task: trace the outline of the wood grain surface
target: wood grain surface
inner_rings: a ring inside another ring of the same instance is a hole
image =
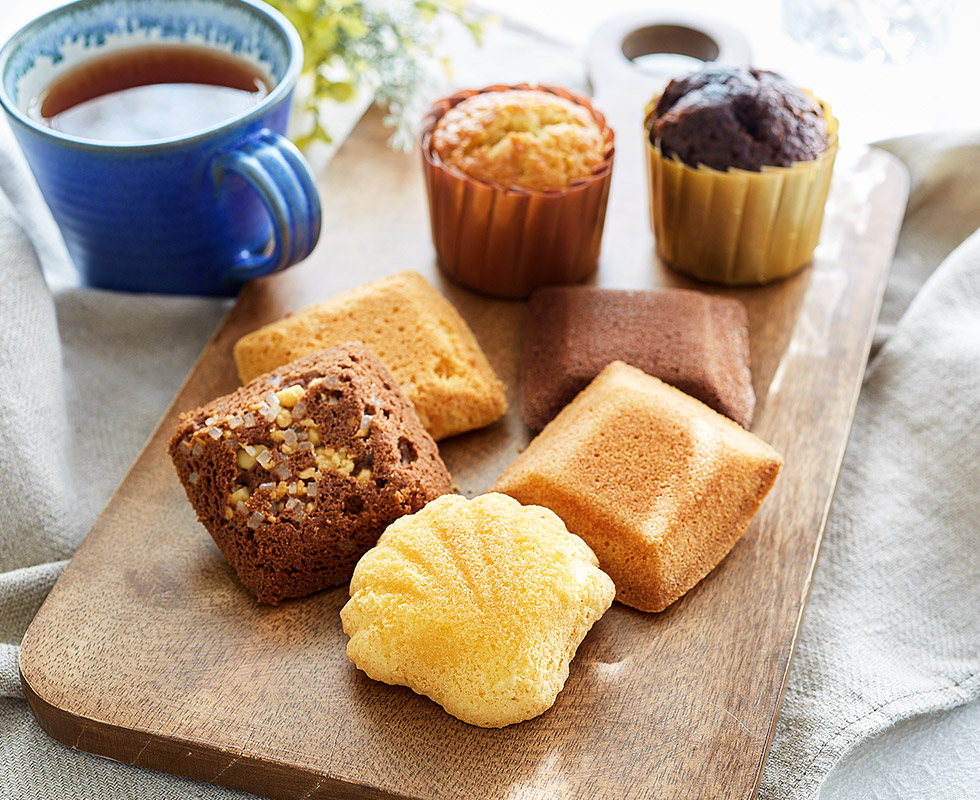
[[[507,385],[511,411],[494,426],[441,443],[441,451],[461,491],[469,496],[486,489],[529,439],[519,415],[518,368],[525,303],[485,299],[445,281],[434,264],[418,156],[389,151],[378,113],[369,113],[322,176],[325,233],[314,255],[299,267],[248,286],[206,349],[162,421],[34,620],[21,651],[22,684],[38,720],[50,735],[72,747],[130,763],[277,798],[672,798],[754,797],[775,723],[856,400],[908,189],[905,171],[890,155],[871,149],[841,150],[816,261],[797,276],[765,288],[723,292],[743,299],[749,311],[752,367],[759,402],[753,430],[783,453],[787,465],[762,510],[730,555],[696,588],[662,614],[647,614],[616,604],[585,638],[554,708],[533,720],[498,731],[470,727],[410,690],[374,683],[348,663],[339,616],[347,586],[272,608],[260,606],[241,587],[187,503],[164,448],[179,413],[238,386],[230,349],[239,336],[292,310],[384,274],[411,267],[422,272],[456,304]],[[665,269],[655,257],[648,225],[639,128],[620,120],[611,202],[597,284],[610,287],[697,286]]]

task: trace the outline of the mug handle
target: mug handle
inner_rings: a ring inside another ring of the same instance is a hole
[[[283,136],[268,129],[262,129],[217,156],[213,162],[212,173],[216,185],[220,185],[226,172],[236,173],[255,189],[271,217],[273,232],[271,253],[243,253],[226,273],[226,277],[238,281],[245,281],[281,270],[304,259],[311,253],[319,237],[321,225],[321,205],[313,174],[295,146]]]

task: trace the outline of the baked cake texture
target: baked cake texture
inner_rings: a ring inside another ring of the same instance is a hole
[[[607,366],[531,443],[491,487],[524,503],[542,505],[556,512],[572,532],[582,537],[599,558],[600,567],[616,582],[616,600],[644,611],[661,611],[686,593],[722,560],[741,536],[776,480],[783,461],[775,450],[753,434],[689,396],[638,369],[617,361]]]
[[[341,612],[349,659],[373,679],[410,688],[442,705],[446,711],[467,723],[485,727],[501,727],[537,716],[553,705],[569,674],[569,665],[585,635],[611,604],[615,591],[612,581],[598,567],[594,554],[579,537],[569,533],[560,519],[547,509],[522,505],[500,494],[487,494],[471,500],[458,496],[443,496],[416,513],[396,520],[357,565],[350,586],[351,598]]]
[[[522,411],[525,423],[534,431],[539,431],[609,363],[619,359],[661,379],[748,428],[751,423],[755,402],[749,365],[748,321],[744,304],[734,299],[690,290],[667,289],[627,291],[588,287],[545,287],[534,292],[528,305],[521,370]]]
[[[512,89],[503,91],[489,91],[473,95],[447,111],[441,118],[432,133],[431,148],[444,165],[457,169],[471,177],[502,187],[544,191],[564,189],[578,179],[589,176],[605,161],[608,145],[603,129],[585,107],[547,91],[532,89]]]
[[[385,366],[360,343],[349,343],[309,355],[260,377],[235,392],[182,415],[168,447],[178,475],[199,518],[245,586],[264,603],[276,604],[286,598],[300,597],[347,580],[360,557],[395,518],[416,511],[431,500],[450,491],[450,477],[434,443]]]
[[[241,338],[234,347],[234,357],[243,382],[319,349],[349,341],[361,341],[379,357],[395,377],[406,397],[412,402],[426,430],[437,440],[490,424],[506,412],[505,388],[497,377],[470,328],[449,301],[417,272],[405,271],[366,284],[273,322]]]
[[[732,167],[757,172],[764,166],[788,167],[795,163],[815,160],[828,148],[828,132],[823,110],[813,98],[773,72],[744,67],[712,66],[670,82],[657,100],[652,116],[651,139],[666,157],[676,156],[686,164],[695,168],[700,164],[723,171]]]

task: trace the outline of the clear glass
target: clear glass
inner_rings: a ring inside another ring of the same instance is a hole
[[[956,0],[783,0],[783,27],[787,34],[798,42],[846,59],[879,63],[901,63],[941,49],[948,41],[952,16]]]

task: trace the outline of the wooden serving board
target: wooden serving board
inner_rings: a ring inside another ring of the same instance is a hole
[[[749,798],[756,795],[846,442],[907,193],[907,176],[897,160],[873,148],[841,152],[820,247],[812,267],[774,286],[725,292],[744,301],[749,311],[752,366],[758,405],[753,430],[783,453],[787,465],[758,516],[729,556],[696,588],[662,614],[645,614],[615,603],[583,642],[555,707],[534,720],[496,731],[467,726],[408,689],[374,683],[348,663],[339,612],[347,597],[346,585],[274,608],[259,606],[237,581],[188,504],[164,449],[179,413],[238,386],[231,349],[237,337],[292,310],[398,269],[419,269],[457,305],[508,387],[508,416],[491,427],[441,443],[441,451],[462,493],[473,495],[486,489],[529,439],[519,415],[518,368],[525,304],[484,298],[445,281],[434,264],[418,156],[391,152],[377,113],[368,114],[322,176],[325,231],[316,252],[303,265],[248,286],[206,349],[162,421],[34,620],[21,648],[22,685],[40,724],[53,737],[75,748],[118,760],[276,798],[595,798]],[[618,149],[598,284],[612,287],[699,286],[666,270],[655,257],[648,225],[639,127],[615,119]]]

